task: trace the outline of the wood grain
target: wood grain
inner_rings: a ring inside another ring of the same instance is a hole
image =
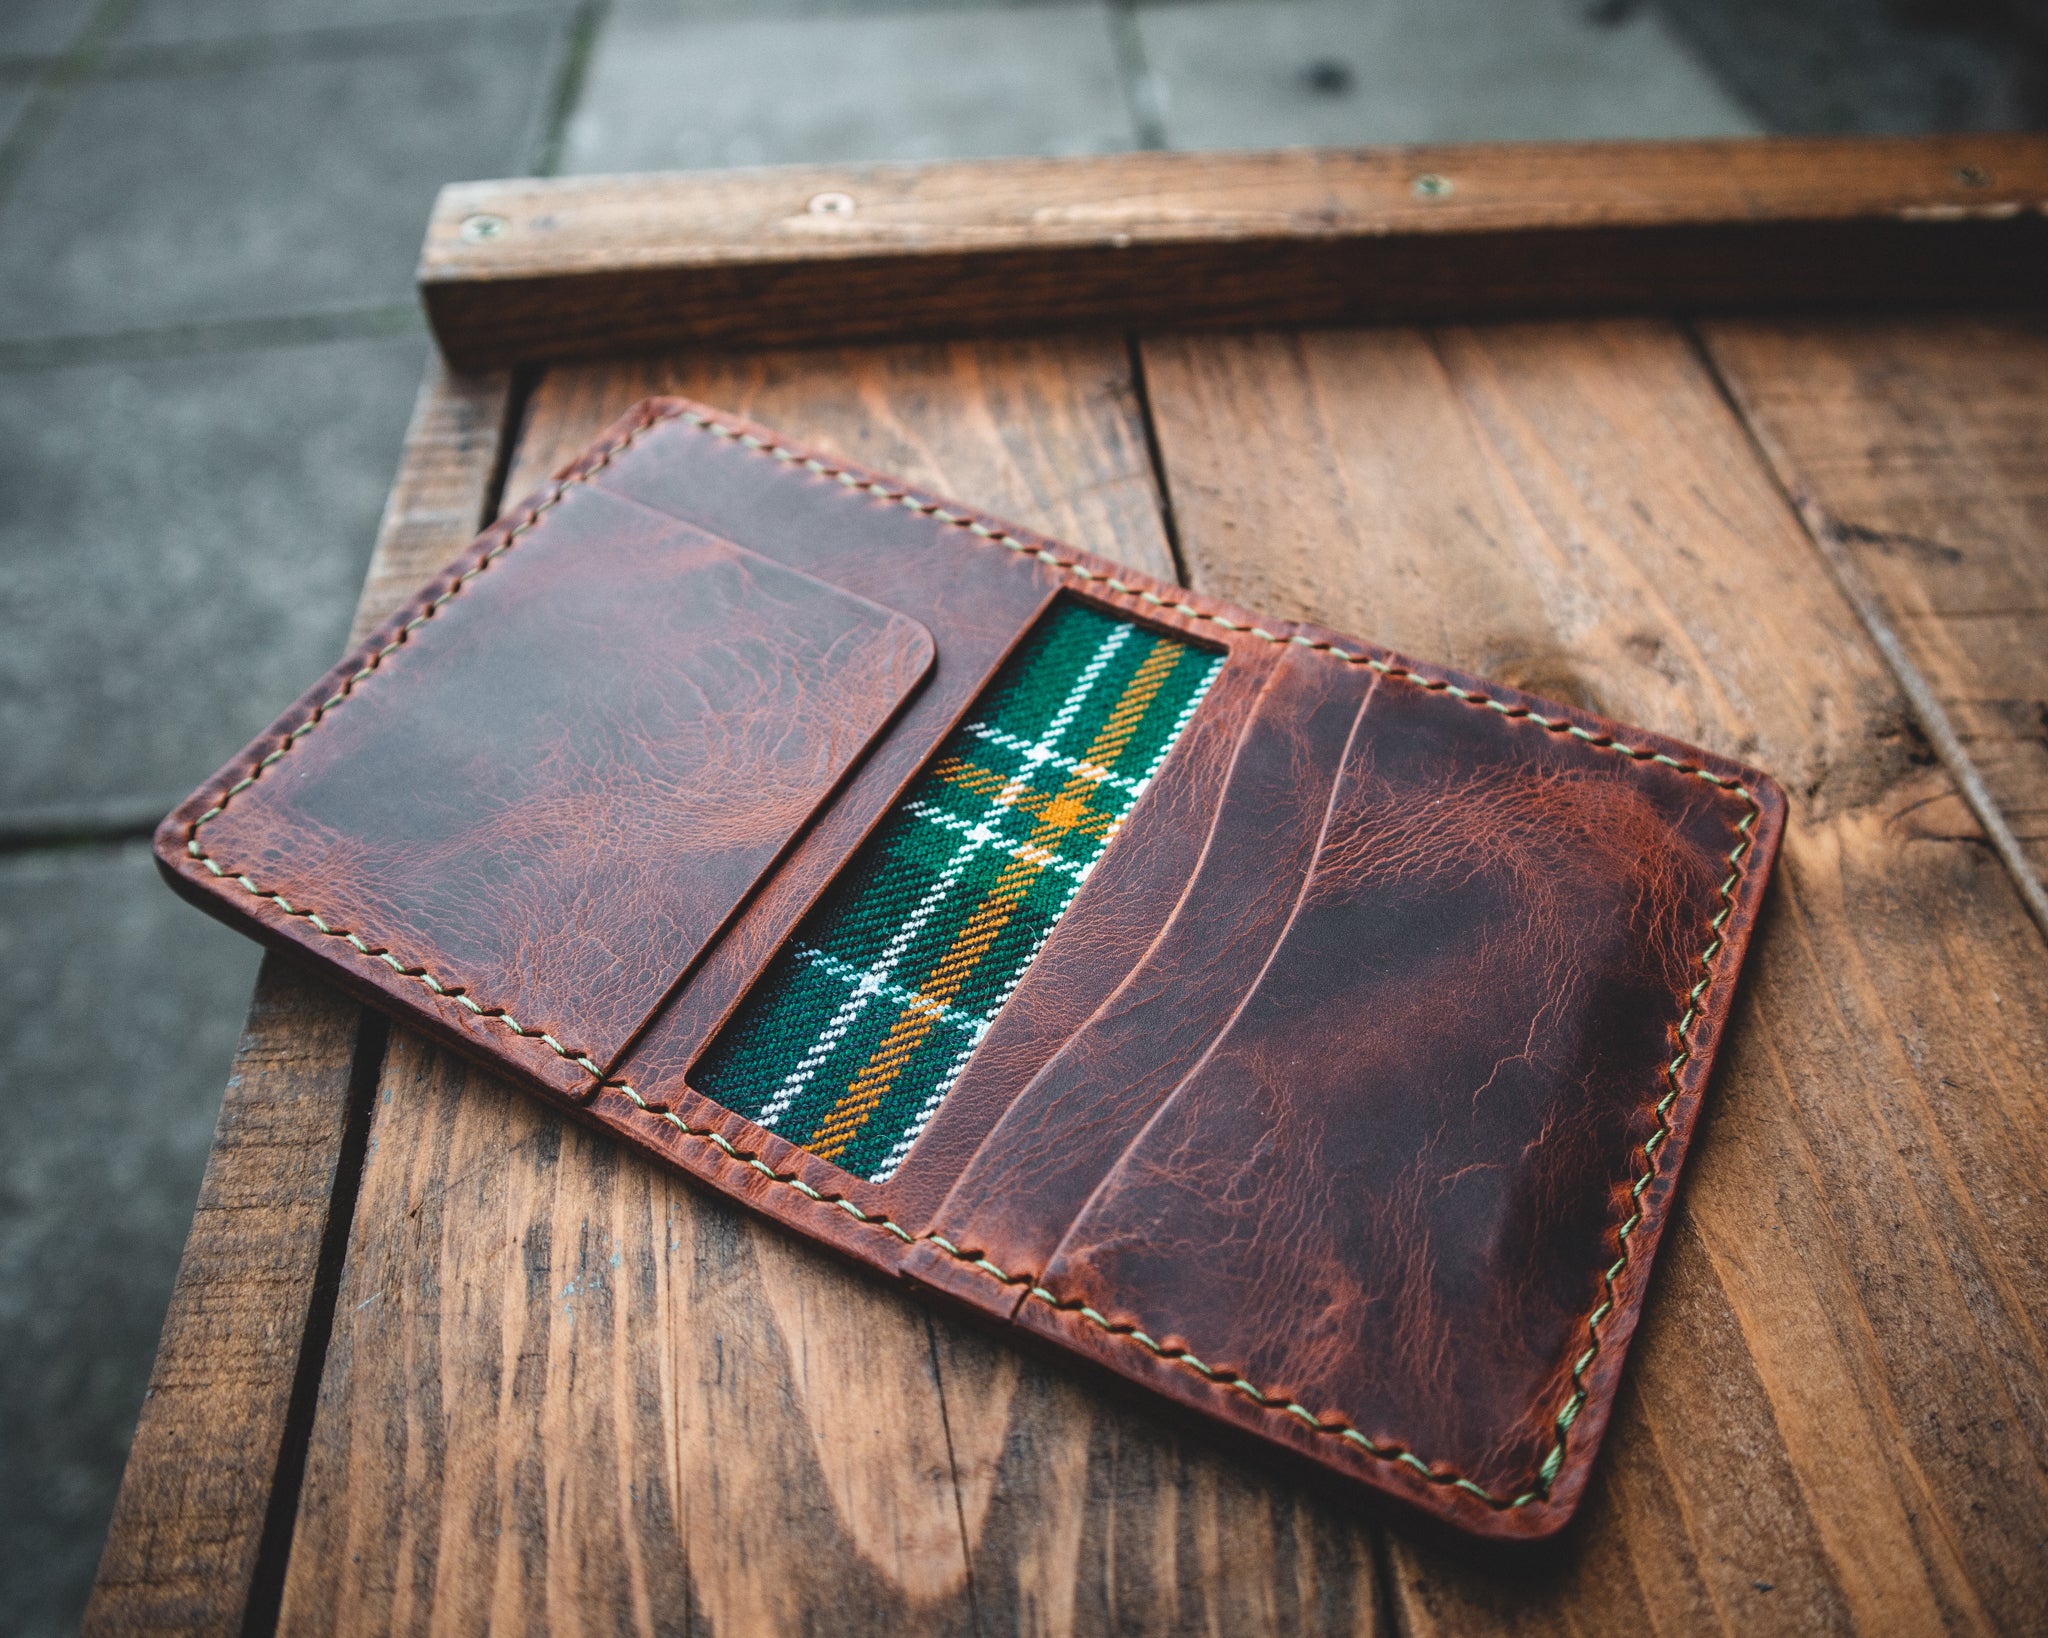
[[[1912,731],[1891,678],[1703,362],[1679,332],[1654,322],[1159,340],[1144,347],[1167,478],[1192,583],[1285,614],[1302,614],[1752,759],[1780,775],[1794,806],[1776,881],[1596,1485],[1580,1524],[1541,1561],[1520,1563],[1396,1535],[1396,1610],[1414,1631],[2010,1631],[2035,1622],[2048,1594],[2048,1216],[2038,1187],[2048,1148],[2040,1058],[2048,1029],[2048,961],[2011,885],[1944,770]]]
[[[400,1035],[385,1072],[313,1435],[280,1626],[289,1633],[504,1628],[763,1631],[1372,1631],[1377,1607],[1370,1535],[1342,1514],[920,1306],[500,1087],[485,1074]],[[1171,572],[1123,342],[1082,340],[769,357],[690,358],[550,373],[533,393],[510,487],[527,488],[647,392],[682,390],[1156,570]]]
[[[751,353],[703,353],[551,370],[531,405],[505,489],[509,497],[531,494],[621,412],[643,397],[678,392],[805,437],[794,415],[845,458],[944,491],[949,485],[988,510],[1173,580],[1178,576],[1163,530],[1137,400],[1121,338],[1083,336],[1027,341]]]
[[[1703,326],[1703,340],[1788,489],[1872,627],[1895,642],[1909,679],[1923,692],[1935,747],[1983,791],[1984,821],[2015,871],[2045,934],[2048,929],[2048,583],[2048,325],[2030,317],[1725,321]]]
[[[452,185],[437,202],[420,266],[420,286],[446,356],[469,368],[614,354],[680,344],[794,344],[1110,325],[1241,324],[1777,304],[2034,299],[2048,233],[2048,138],[1975,135],[1937,138],[1512,145],[1230,154],[1142,154],[910,166],[798,167],[653,176],[532,179]]]
[[[361,1013],[297,965],[274,955],[265,958],[226,1091],[200,1195],[85,1622],[90,1633],[155,1631],[240,1632],[260,1567],[266,1524],[283,1463],[287,1484],[303,1429],[288,1425],[308,1331],[318,1332],[333,1293],[316,1286],[334,1198],[353,1194],[345,1150]],[[407,436],[401,476],[385,511],[351,642],[474,535],[489,503],[510,379],[453,377],[430,365]]]
[[[251,1593],[304,1339],[316,1306],[332,1300],[315,1281],[348,1124],[351,1069],[361,1013],[298,965],[272,954],[264,961],[225,1096],[194,1217],[84,1625],[93,1634],[163,1631],[238,1632]]]
[[[381,520],[377,541],[348,640],[356,643],[461,551],[489,520],[501,483],[500,460],[515,402],[512,377],[506,370],[463,375],[433,360],[429,365],[405,441],[403,458]]]

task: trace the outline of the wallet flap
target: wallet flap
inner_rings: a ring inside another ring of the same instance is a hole
[[[934,643],[919,622],[702,532],[585,489],[570,493],[522,543],[429,612],[375,672],[287,740],[290,754],[193,825],[186,857],[263,890],[239,908],[287,905],[392,956],[396,969],[550,1037],[570,1060],[611,1061],[930,669]]]

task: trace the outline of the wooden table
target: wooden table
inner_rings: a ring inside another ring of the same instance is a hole
[[[424,387],[360,609],[363,628],[641,395],[683,391],[1218,596],[1334,626],[1696,741],[1774,770],[1793,801],[1783,859],[1591,1497],[1572,1532],[1531,1559],[1461,1549],[1267,1474],[1153,1412],[926,1311],[356,1008],[283,959],[263,967],[91,1609],[89,1630],[907,1632],[2040,1630],[2048,1620],[2048,901],[2048,330],[2041,318],[2048,140],[1978,139],[1176,157],[481,184],[443,196],[421,275],[448,356]]]

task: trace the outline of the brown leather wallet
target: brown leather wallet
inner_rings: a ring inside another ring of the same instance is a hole
[[[322,962],[339,983],[660,1159],[845,1255],[1165,1397],[1238,1435],[1484,1537],[1537,1538],[1561,1528],[1583,1495],[1782,827],[1783,796],[1766,775],[1687,746],[1297,623],[1262,619],[859,469],[703,405],[663,398],[640,405],[538,495],[514,509],[162,824],[156,854],[176,889],[249,933]]]

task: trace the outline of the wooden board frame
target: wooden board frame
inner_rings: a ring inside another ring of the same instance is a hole
[[[2048,1223],[2039,1204],[2048,990],[2040,914],[2048,767],[2029,739],[2029,701],[2048,699],[2048,487],[2048,328],[2036,314],[1861,320],[1747,318],[1202,337],[1188,326],[1809,302],[2011,300],[2039,245],[2048,139],[1955,139],[1110,159],[463,186],[442,195],[421,276],[438,335],[472,369],[429,371],[357,621],[371,624],[634,392],[678,387],[777,420],[808,402],[815,435],[893,467],[930,455],[955,488],[1228,597],[1337,621],[1548,693],[1593,695],[1787,774],[1796,819],[1740,1022],[1586,1521],[1538,1565],[1337,1518],[1199,1453],[1166,1459],[1142,1412],[1019,1368],[710,1210],[647,1246],[770,1265],[767,1308],[712,1291],[709,1323],[837,1352],[852,1308],[889,1333],[882,1354],[1012,1407],[1006,1444],[942,1418],[909,1442],[904,1480],[834,1469],[829,1484],[883,1516],[930,1461],[951,1463],[969,1559],[918,1580],[916,1521],[860,1544],[868,1568],[897,1552],[891,1619],[927,1630],[1285,1624],[1344,1631],[1984,1629],[2048,1603],[2039,1523],[2048,1513]],[[392,1273],[457,1231],[434,1167],[467,1154],[469,1200],[520,1224],[525,1286],[549,1276],[547,1190],[617,1171],[538,1112],[380,1028],[274,961],[258,986],[86,1630],[346,1630],[352,1625],[743,1626],[747,1617],[882,1623],[822,1536],[798,1532],[727,1583],[683,1580],[681,1609],[595,1579],[571,1526],[534,1492],[518,1553],[566,1533],[576,1572],[428,1564],[372,1605],[346,1567],[380,1552],[378,1491],[351,1512],[337,1483],[414,1416],[403,1377],[371,1380]],[[1046,330],[1109,320],[1147,333],[1042,344],[713,355],[545,371],[538,361],[700,347]],[[1752,623],[1659,604],[1656,553],[1687,576],[1688,530],[1736,553],[1711,573],[1764,602]],[[1591,564],[1524,565],[1528,586],[1594,584],[1613,613],[1554,617],[1486,554],[1594,553]],[[1635,479],[1610,451],[1645,414],[1685,430],[1677,468]],[[512,1449],[584,1437],[557,1402],[508,1428]],[[1806,698],[1775,704],[1742,682],[1779,655]],[[1719,1441],[1659,1415],[1710,1401],[1741,1433]],[[1173,282],[1123,288],[1149,234]],[[475,1144],[498,1119],[522,1133],[509,1160]],[[772,1434],[789,1462],[814,1448],[801,1419]],[[1987,610],[2001,619],[1996,674],[1976,660]],[[934,440],[957,399],[988,428]],[[638,1170],[615,1184],[620,1222],[650,1186]],[[1596,252],[1612,265],[1575,291],[1561,275]],[[1543,278],[1487,271],[1518,246]],[[1872,246],[1907,247],[1892,266],[1855,268]],[[1232,544],[1250,516],[1269,533],[1249,555]],[[997,1478],[1015,1469],[1046,1486],[1007,1496]],[[844,1415],[865,1401],[805,1379]],[[1253,428],[1235,409],[1272,383]],[[1487,593],[1444,600],[1443,576]],[[807,203],[850,192],[852,215]]]
[[[1048,328],[1361,322],[1554,314],[2032,300],[2048,248],[2048,142],[2030,136],[1878,140],[1769,139],[1118,156],[917,166],[811,167],[458,184],[442,191],[431,220],[418,278],[437,339],[452,364],[475,369],[691,344],[762,345],[1006,333]]]

